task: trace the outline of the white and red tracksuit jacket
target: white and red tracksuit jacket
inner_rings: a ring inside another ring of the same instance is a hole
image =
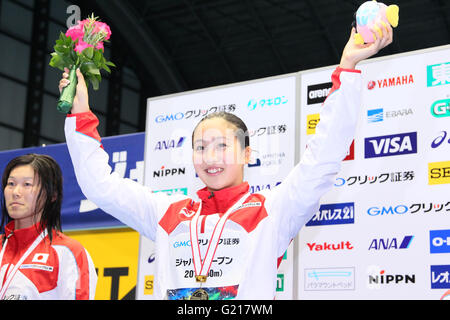
[[[292,239],[296,236],[300,229],[318,210],[320,198],[332,187],[336,175],[354,137],[360,105],[361,75],[359,71],[337,68],[332,77],[333,88],[322,109],[321,120],[300,162],[278,187],[249,196],[240,209],[231,214],[226,223],[208,274],[208,281],[202,285],[212,299],[238,298],[243,299],[274,299],[276,287],[277,258],[283,255]],[[128,179],[123,179],[113,172],[108,164],[108,154],[103,150],[97,130],[98,120],[91,112],[67,116],[65,127],[66,138],[78,182],[84,194],[98,206],[156,243],[156,274],[154,292],[156,298],[188,299],[199,286],[195,279],[193,255],[193,245],[197,245],[203,258],[217,222],[227,209],[249,190],[247,182],[215,193],[212,198],[205,188],[197,193],[203,205],[197,226],[198,244],[191,243],[190,222],[200,203],[184,195],[167,195],[163,193],[152,193],[151,189]]]
[[[10,300],[83,300],[94,299],[97,280],[97,275],[92,260],[88,253],[79,242],[66,236],[62,233],[54,231],[52,243],[47,235],[25,259],[9,282],[9,275],[14,271],[14,267],[27,250],[41,234],[36,225],[24,229],[14,230],[14,220],[5,227],[5,235],[7,239],[0,270],[0,287],[8,286],[1,299]],[[0,251],[6,243],[0,243]]]

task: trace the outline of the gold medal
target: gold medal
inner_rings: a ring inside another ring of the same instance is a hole
[[[205,275],[198,275],[195,277],[197,282],[204,283],[206,282],[207,278],[207,276]]]
[[[190,299],[191,300],[209,300],[209,296],[205,289],[200,288],[193,292],[193,293]]]

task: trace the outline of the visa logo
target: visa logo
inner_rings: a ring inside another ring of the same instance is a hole
[[[400,155],[417,153],[417,132],[410,132],[412,133],[407,133],[391,135],[365,138],[365,158],[371,158]]]

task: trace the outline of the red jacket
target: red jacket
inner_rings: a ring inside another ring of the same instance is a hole
[[[79,242],[68,237],[62,233],[54,231],[51,244],[48,235],[38,243],[36,247],[25,258],[18,269],[13,268],[41,234],[37,225],[22,229],[14,230],[14,220],[5,227],[6,242],[0,243],[0,257],[1,261],[0,276],[0,299],[13,300],[38,300],[42,299],[51,300],[94,299],[97,277],[94,266],[89,254]],[[8,277],[13,274],[12,278]]]

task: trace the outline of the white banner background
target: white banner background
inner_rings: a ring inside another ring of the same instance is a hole
[[[345,221],[338,211],[321,211],[322,215],[319,220],[326,225],[304,227],[298,236],[298,285],[297,298],[302,299],[441,299],[450,287],[448,272],[450,268],[450,243],[446,243],[450,230],[450,103],[450,48],[446,47],[368,61],[359,67],[363,74],[363,95],[359,125],[356,133],[354,160],[344,161],[333,190],[320,201],[328,209],[339,203],[354,203],[354,223],[333,224],[329,222]],[[301,73],[301,150],[305,149],[308,115],[320,113],[321,104],[307,104],[308,86],[328,82],[334,67]],[[427,165],[437,162],[448,162],[437,165],[436,175],[447,175],[446,179],[432,179],[442,184],[429,185],[430,172]],[[440,103],[447,116],[438,118],[432,115],[431,106],[441,99],[448,99]],[[377,157],[369,158],[371,150],[380,152]],[[431,230],[439,230],[434,237],[429,235]],[[440,246],[429,245],[432,240]],[[432,148],[433,141],[440,146]],[[442,253],[430,253],[439,249]]]

